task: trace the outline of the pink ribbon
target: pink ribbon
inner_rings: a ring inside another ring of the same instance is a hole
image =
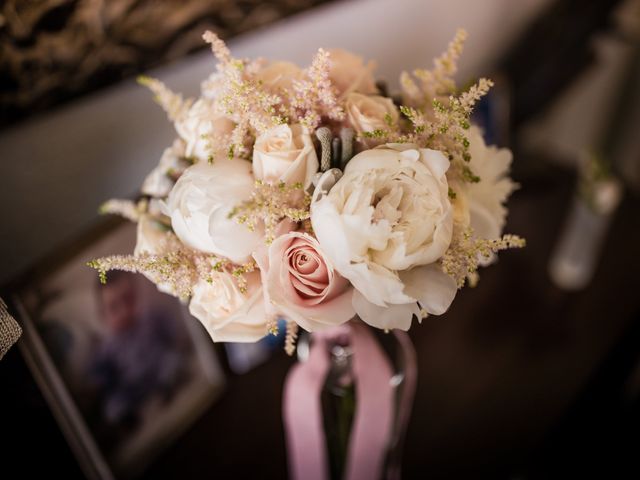
[[[394,418],[396,400],[392,383],[393,371],[385,354],[367,326],[356,321],[345,325],[313,334],[313,341],[307,361],[299,363],[292,368],[285,381],[283,410],[291,478],[299,480],[328,480],[328,458],[322,418],[321,394],[330,366],[330,344],[350,344],[352,351],[352,369],[356,392],[356,408],[350,437],[344,478],[348,480],[369,480],[383,477],[386,456],[390,446],[402,441],[408,420],[414,395],[416,374],[414,349],[405,332],[394,332],[400,343],[405,366],[403,395],[398,399],[398,418]],[[387,471],[389,478],[399,478],[400,468],[399,464]],[[396,431],[391,431],[396,420]]]

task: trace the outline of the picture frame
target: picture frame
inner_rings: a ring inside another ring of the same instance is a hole
[[[19,281],[11,300],[24,334],[18,345],[23,356],[84,473],[90,479],[136,478],[203,413],[213,404],[225,387],[225,375],[215,349],[204,327],[188,313],[187,307],[178,300],[160,292],[141,275],[117,272],[101,287],[96,272],[85,265],[88,260],[112,253],[130,253],[135,243],[135,225],[119,221],[107,220],[76,240],[66,249],[41,263]]]

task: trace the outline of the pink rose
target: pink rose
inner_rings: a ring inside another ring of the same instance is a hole
[[[276,238],[269,248],[256,256],[263,278],[263,287],[265,291],[265,302],[272,314],[281,315],[295,322],[307,331],[313,331],[344,323],[351,319],[355,314],[352,304],[353,289],[348,281],[339,275],[322,251],[318,242],[313,236],[299,232],[290,232]]]

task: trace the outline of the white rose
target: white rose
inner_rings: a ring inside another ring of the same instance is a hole
[[[248,284],[247,291],[243,293],[232,275],[226,272],[214,272],[210,282],[201,281],[194,286],[193,293],[189,306],[190,313],[194,316],[205,326],[213,341],[236,342],[256,342],[265,336],[267,332],[266,316],[264,306],[264,298],[261,286],[259,273],[255,272],[244,274]]]
[[[371,61],[365,65],[363,58],[350,52],[340,49],[329,49],[331,66],[330,67],[329,76],[332,83],[336,88],[341,96],[353,92],[358,92],[366,94],[373,94],[378,92],[373,75],[373,71],[375,68],[375,63]]]
[[[195,157],[202,160],[207,160],[214,151],[216,140],[227,135],[231,134],[235,126],[234,122],[218,113],[210,100],[202,98],[194,103],[184,117],[175,122],[175,127],[177,132],[186,144],[185,149],[185,156],[190,157]]]
[[[290,90],[293,86],[293,81],[301,79],[302,75],[302,70],[296,65],[290,62],[282,61],[275,61],[277,62],[272,62],[261,68],[256,74],[257,78],[268,88],[273,91],[279,93],[283,90]]]
[[[271,182],[282,181],[288,183],[300,182],[306,187],[310,185],[314,175],[318,170],[319,164],[313,142],[307,130],[300,125],[288,125],[284,124],[275,127],[260,135],[256,140],[253,152],[253,165],[255,178]]]
[[[387,130],[390,124],[397,124],[399,116],[398,111],[391,99],[385,97],[374,95],[365,95],[353,92],[346,96],[345,107],[349,122],[355,131],[360,134],[377,130]],[[364,143],[370,146],[376,143],[376,139],[364,139]]]
[[[240,159],[229,159],[223,158],[212,163],[200,162],[188,168],[176,183],[169,195],[165,205],[165,212],[171,219],[171,223],[175,233],[184,244],[191,248],[225,257],[238,264],[245,263],[262,240],[262,231],[252,231],[229,216],[233,208],[250,198],[254,184],[250,163]]]
[[[457,290],[455,281],[442,271],[436,263],[449,247],[452,231],[453,214],[448,195],[448,185],[445,173],[449,167],[449,161],[440,152],[406,144],[389,144],[357,154],[348,164],[343,176],[327,194],[316,199],[311,208],[311,219],[314,231],[323,249],[341,275],[350,280],[355,288],[353,303],[356,313],[366,322],[376,327],[409,329],[413,315],[419,315],[418,302],[428,313],[441,314],[448,308]]]
[[[180,139],[176,139],[171,147],[165,149],[162,155],[158,166],[151,171],[144,181],[141,190],[143,194],[158,198],[166,197],[169,193],[175,182],[175,177],[178,177],[186,169],[189,164],[185,159],[185,143]]]

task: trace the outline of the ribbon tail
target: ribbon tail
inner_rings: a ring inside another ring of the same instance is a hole
[[[285,426],[290,476],[295,480],[328,480],[328,455],[326,446],[323,422],[321,399],[321,393],[329,366],[329,360],[327,355],[325,342],[318,340],[312,347],[307,361],[293,366],[286,378],[284,389],[283,414]]]
[[[345,478],[349,480],[369,480],[382,478],[383,470],[393,422],[394,391],[391,384],[393,372],[385,353],[378,344],[375,338],[365,325],[355,324],[352,327],[351,343],[353,350],[353,369],[356,385],[356,408],[348,454]]]

